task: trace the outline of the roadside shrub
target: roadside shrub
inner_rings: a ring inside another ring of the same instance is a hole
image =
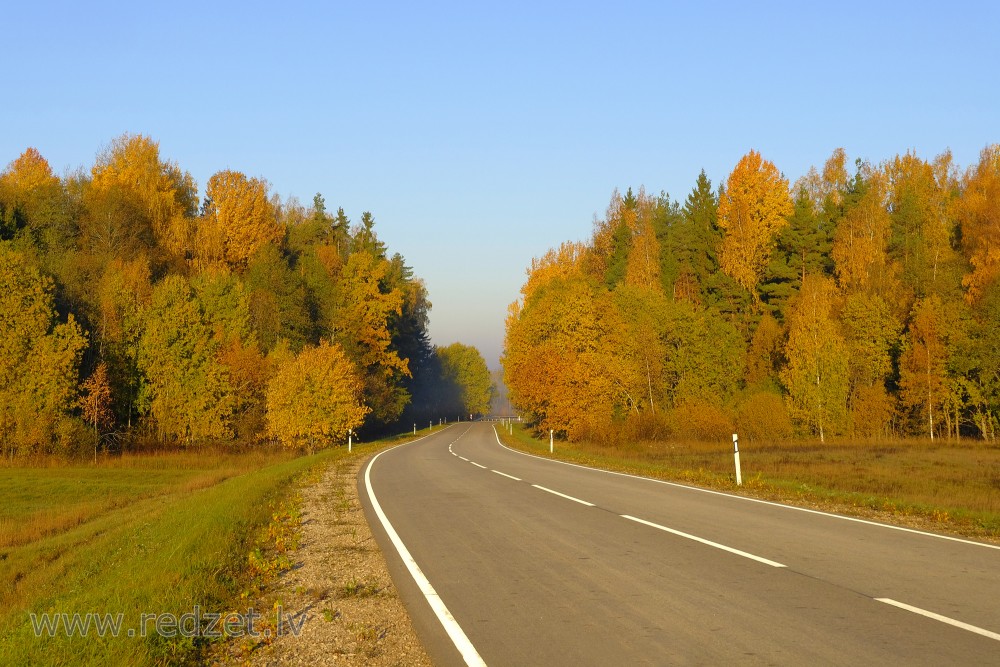
[[[98,435],[78,418],[65,418],[58,421],[56,425],[56,435],[52,453],[72,459],[78,459],[93,458],[95,449],[98,442]]]
[[[706,401],[697,399],[689,399],[672,410],[669,417],[673,433],[677,438],[702,441],[725,440],[731,439],[733,431],[733,420],[719,407]]]
[[[736,414],[736,430],[742,438],[750,440],[787,440],[793,436],[793,428],[785,401],[776,393],[765,391],[756,391],[745,397],[739,404]]]
[[[893,404],[882,383],[879,383],[871,387],[859,387],[855,392],[851,400],[850,411],[853,431],[856,436],[873,437],[885,435],[893,413]]]

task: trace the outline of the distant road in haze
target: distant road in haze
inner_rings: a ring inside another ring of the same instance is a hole
[[[491,423],[459,423],[416,442],[383,452],[362,469],[358,490],[419,635],[437,664],[546,665],[722,664],[1000,665],[1000,548],[562,463],[514,452],[499,445]]]

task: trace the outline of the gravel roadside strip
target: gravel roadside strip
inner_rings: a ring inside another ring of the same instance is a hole
[[[273,617],[278,603],[287,615],[292,614],[293,623],[303,622],[297,636],[288,632],[253,650],[249,656],[232,653],[222,660],[222,664],[277,665],[325,665],[420,666],[432,664],[414,631],[408,615],[390,578],[384,557],[374,539],[357,496],[356,478],[361,465],[369,457],[356,456],[330,464],[319,481],[301,488],[302,504],[299,549],[290,555],[294,566],[269,587],[262,599],[255,601],[255,606]]]

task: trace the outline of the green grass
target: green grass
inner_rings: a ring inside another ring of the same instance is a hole
[[[152,620],[146,623],[146,637],[141,636],[141,614],[173,614],[178,617],[199,607],[202,612],[246,611],[246,602],[262,569],[281,562],[266,551],[265,542],[276,535],[272,524],[289,513],[285,508],[301,475],[348,455],[344,446],[309,456],[294,457],[284,453],[150,455],[127,457],[94,465],[0,469],[0,665],[139,665],[196,663],[203,655],[205,640],[158,635]],[[62,628],[53,636],[36,637],[29,614],[88,614],[122,614],[120,636],[67,636]],[[366,455],[385,442],[355,444],[354,456]],[[273,610],[259,610],[266,619]]]
[[[889,521],[915,523],[982,539],[1000,540],[1000,448],[977,441],[948,442],[910,440],[893,442],[857,443],[842,441],[825,444],[797,442],[740,444],[743,486],[736,486],[732,442],[635,442],[610,446],[592,442],[570,443],[557,440],[553,457],[592,466],[730,491],[778,501],[815,506],[850,514],[872,516]],[[521,426],[515,425],[512,437],[497,429],[506,444],[543,456],[550,456],[548,438],[537,438]]]

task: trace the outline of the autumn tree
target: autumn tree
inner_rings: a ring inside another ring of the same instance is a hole
[[[88,379],[81,384],[81,397],[77,400],[85,422],[89,424],[97,434],[99,427],[105,427],[111,424],[113,419],[113,414],[110,408],[111,404],[111,390],[108,378],[107,363],[101,362]]]
[[[84,422],[92,427],[95,435],[94,457],[96,462],[99,440],[100,428],[107,427],[113,423],[113,411],[111,410],[112,394],[109,382],[107,364],[102,361],[88,379],[83,382],[80,387],[81,393],[76,405],[80,408]]]
[[[121,422],[129,426],[140,410],[137,404],[143,377],[139,365],[139,348],[152,295],[151,268],[147,257],[141,255],[128,260],[115,258],[107,263],[95,287],[97,308],[93,331],[98,353],[107,366],[108,378],[112,390],[113,408]]]
[[[846,213],[835,230],[832,251],[838,282],[847,292],[871,288],[882,288],[886,285],[888,266],[887,250],[891,232],[892,222],[887,209],[888,181],[885,172],[865,165],[855,181],[856,202]]]
[[[370,410],[361,400],[363,385],[353,365],[339,345],[322,341],[318,347],[308,346],[278,369],[267,390],[267,412],[268,432],[287,447],[305,447],[309,452],[346,440],[349,432],[359,427]]]
[[[787,390],[793,416],[825,442],[825,434],[842,432],[846,424],[848,388],[848,367],[845,342],[834,316],[837,293],[832,280],[818,276],[807,276],[788,316],[789,333],[785,353],[787,365],[780,375]]]
[[[465,415],[484,414],[489,411],[492,389],[492,384],[488,367],[477,348],[459,343],[454,343],[448,346],[437,348],[436,353],[440,361],[442,380],[457,390],[457,401],[455,407]]]
[[[293,349],[297,350],[310,343],[315,343],[317,339],[317,324],[311,317],[312,304],[309,290],[302,275],[291,268],[279,249],[272,245],[266,245],[254,256],[242,277],[249,295],[248,302],[251,323],[257,340],[264,352],[268,351],[281,339],[287,340]]]
[[[969,170],[964,179],[964,192],[956,208],[961,227],[962,243],[972,268],[961,280],[967,291],[967,300],[975,302],[1000,274],[1000,144],[993,144],[982,151],[977,165]]]
[[[610,423],[615,413],[629,410],[627,388],[607,346],[608,331],[620,331],[622,327],[605,289],[583,275],[556,276],[536,286],[525,301],[512,304],[508,313],[503,357],[504,381],[509,389],[511,400],[541,430],[551,429],[572,439],[578,439]]]
[[[153,291],[151,303],[146,319],[146,325],[139,347],[139,364],[144,376],[143,396],[161,435],[190,444],[213,438],[229,438],[232,434],[233,396],[228,371],[218,360],[220,343],[214,334],[211,324],[186,279],[172,275],[166,277]]]
[[[740,160],[727,181],[719,202],[718,223],[724,234],[719,254],[720,265],[723,271],[756,296],[756,289],[774,248],[776,235],[787,223],[787,217],[793,213],[793,205],[789,194],[787,181],[770,161],[764,160],[758,152],[752,150]]]
[[[622,327],[608,330],[604,346],[608,348],[609,360],[617,370],[617,383],[626,400],[625,405],[630,413],[636,414],[647,410],[654,414],[665,409],[667,384],[665,373],[665,361],[667,357],[667,348],[664,339],[668,315],[669,303],[659,289],[652,290],[634,285],[624,284],[615,288],[611,297]]]
[[[189,173],[183,171],[174,163],[161,160],[158,142],[144,135],[130,135],[126,133],[112,141],[99,156],[91,171],[90,194],[101,204],[92,203],[88,206],[109,206],[108,197],[114,196],[136,201],[145,223],[149,225],[158,245],[176,256],[182,256],[190,247],[190,220],[197,207],[197,188]],[[140,222],[134,218],[133,224]]]
[[[0,174],[0,238],[10,239],[23,230],[30,234],[32,241],[48,253],[62,250],[71,244],[74,228],[65,191],[59,178],[54,175],[48,162],[35,148],[29,147]]]
[[[54,444],[61,424],[66,420],[75,400],[77,375],[82,352],[86,345],[86,337],[71,314],[62,322],[58,321],[55,310],[53,281],[42,273],[23,253],[14,250],[7,240],[0,243],[0,340],[0,436],[9,457],[19,453],[43,450]]]
[[[841,316],[848,356],[849,388],[849,403],[852,427],[855,433],[867,436],[875,436],[885,433],[893,413],[893,401],[887,390],[886,385],[893,375],[893,355],[899,344],[901,326],[888,303],[878,294],[866,291],[853,293],[846,297]]]
[[[901,398],[904,405],[922,414],[928,436],[932,441],[939,430],[942,419],[942,408],[948,396],[948,376],[947,369],[948,357],[949,317],[939,296],[933,295],[917,302],[914,307],[904,341],[904,347],[899,363]]]
[[[359,369],[364,379],[364,402],[372,408],[372,418],[382,423],[390,423],[399,417],[409,398],[401,383],[403,378],[410,376],[408,361],[400,357],[397,350],[393,349],[390,322],[402,314],[403,294],[399,288],[389,288],[384,283],[392,268],[388,260],[377,257],[366,251],[356,251],[351,254],[343,269],[337,288],[337,301],[334,319],[330,326],[335,340]]]
[[[196,298],[215,339],[219,346],[218,361],[227,371],[233,404],[233,424],[237,437],[245,441],[255,440],[264,428],[266,386],[271,374],[271,369],[259,345],[251,323],[249,292],[239,277],[223,267],[218,267],[204,271],[191,279],[191,285]]]
[[[957,227],[954,215],[953,195],[957,192],[957,180],[954,176],[951,155],[946,152],[930,163],[911,153],[896,157],[886,164],[886,172],[891,185],[889,196],[892,224],[889,253],[900,263],[904,280],[911,286],[917,297],[933,294],[948,298],[955,292],[962,272],[954,246]]]
[[[654,219],[658,204],[641,189],[639,194],[632,205],[623,211],[623,221],[629,233],[629,239],[624,280],[625,284],[645,290],[662,291],[661,278],[660,245],[654,226]]]
[[[756,327],[747,351],[746,366],[746,383],[751,386],[760,386],[765,385],[770,381],[776,380],[778,369],[783,359],[784,337],[783,330],[775,318],[766,312],[761,318]]]
[[[278,222],[276,210],[268,197],[268,184],[261,179],[250,178],[238,171],[224,170],[214,174],[208,181],[206,192],[207,203],[198,226],[198,254],[202,261],[207,263],[222,261],[234,268],[244,268],[257,251],[266,245],[280,243],[286,230]]]

